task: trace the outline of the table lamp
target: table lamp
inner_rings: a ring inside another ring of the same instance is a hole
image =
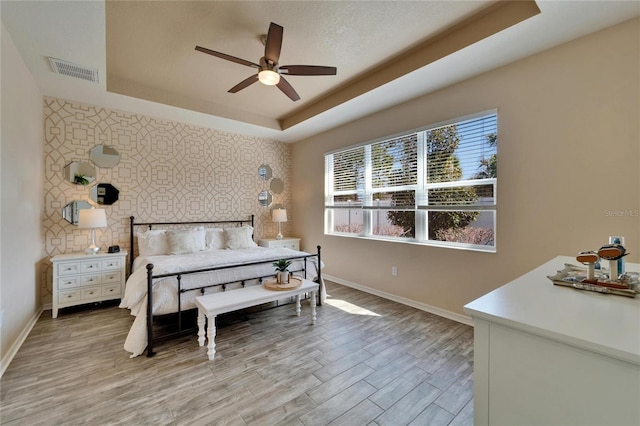
[[[283,239],[283,236],[281,232],[281,223],[283,222],[287,222],[287,214],[286,209],[273,209],[272,212],[272,221],[277,223],[278,225],[278,233],[276,237],[276,239]]]
[[[96,254],[101,250],[95,243],[95,228],[107,227],[107,222],[105,210],[92,208],[93,209],[81,209],[79,212],[78,227],[91,229],[91,245],[85,249],[85,253],[90,254]]]

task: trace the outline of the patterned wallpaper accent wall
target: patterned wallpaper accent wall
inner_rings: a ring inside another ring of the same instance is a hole
[[[43,231],[46,257],[43,261],[42,276],[43,303],[51,303],[52,285],[52,271],[50,257],[61,253],[82,252],[90,243],[90,231],[71,225],[62,218],[62,207],[74,200],[90,201],[90,188],[98,183],[110,183],[120,190],[119,200],[111,206],[96,206],[107,210],[108,228],[96,229],[96,242],[104,250],[115,244],[129,251],[129,216],[134,215],[137,221],[183,221],[239,219],[255,214],[255,238],[272,237],[277,233],[277,225],[271,222],[269,209],[258,204],[258,193],[269,188],[269,182],[259,179],[258,168],[263,163],[271,166],[274,178],[281,178],[285,184],[284,193],[273,195],[273,201],[289,208],[290,192],[290,146],[282,142],[228,133],[212,129],[48,97],[44,98],[45,212]],[[86,186],[72,184],[64,179],[63,168],[73,161],[90,162],[89,151],[99,144],[112,145],[121,155],[121,161],[113,168],[96,168],[96,181]],[[289,229],[284,223],[283,233]]]

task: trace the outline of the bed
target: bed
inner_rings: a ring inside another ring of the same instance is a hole
[[[227,291],[251,285],[260,285],[264,279],[273,279],[275,272],[272,262],[281,259],[291,260],[290,271],[295,275],[318,282],[320,286],[320,296],[317,303],[322,303],[325,293],[321,273],[321,248],[317,245],[317,253],[310,253],[283,248],[271,248],[259,247],[253,240],[253,225],[254,219],[253,215],[248,219],[217,221],[177,222],[135,222],[135,216],[130,216],[130,241],[131,253],[129,265],[129,275],[120,307],[129,309],[135,318],[123,347],[134,357],[143,353],[146,347],[147,357],[154,356],[154,343],[195,328],[183,327],[183,313],[195,309],[195,297],[205,294]],[[175,330],[158,336],[156,320],[170,316],[175,319]]]

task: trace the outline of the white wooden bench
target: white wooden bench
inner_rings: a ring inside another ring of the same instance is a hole
[[[298,288],[284,291],[275,291],[266,289],[261,285],[252,286],[196,297],[196,304],[198,308],[198,340],[199,346],[203,346],[208,337],[208,348],[207,353],[209,360],[213,360],[215,353],[215,337],[216,333],[215,320],[217,315],[262,304],[271,302],[289,297],[296,296],[296,315],[300,316],[301,309],[300,300],[301,294],[310,293],[311,323],[316,324],[316,294],[319,288],[319,284],[302,278],[302,284]],[[205,330],[205,319],[208,325]]]

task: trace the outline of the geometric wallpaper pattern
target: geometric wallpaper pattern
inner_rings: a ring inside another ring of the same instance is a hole
[[[273,195],[273,203],[288,207],[290,196],[290,146],[282,142],[230,133],[197,126],[53,98],[44,97],[45,213],[42,226],[46,257],[41,268],[43,303],[51,303],[52,275],[50,257],[61,253],[81,252],[90,244],[90,231],[70,224],[62,218],[62,208],[71,201],[86,201],[94,205],[90,197],[91,187],[99,183],[109,183],[119,189],[119,200],[112,205],[95,205],[106,210],[108,227],[96,230],[96,242],[105,252],[108,246],[117,245],[131,253],[129,245],[129,216],[135,216],[137,221],[176,221],[221,220],[255,217],[255,238],[274,237],[278,226],[271,221],[270,210],[258,204],[258,193],[269,189],[269,182],[259,179],[258,169],[261,164],[268,164],[273,169],[273,178],[281,178],[285,185],[283,193]],[[113,168],[96,167],[96,180],[87,186],[73,184],[64,179],[64,167],[74,161],[91,162],[89,157],[91,148],[103,144],[113,147],[121,154],[120,162]],[[283,232],[286,236],[287,224],[283,223]],[[290,222],[294,212],[288,211]]]

